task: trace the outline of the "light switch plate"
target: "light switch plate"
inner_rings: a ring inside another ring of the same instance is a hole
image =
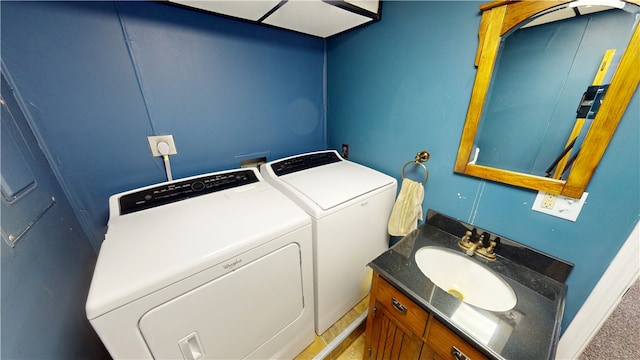
[[[540,191],[537,195],[532,206],[532,210],[540,212],[567,220],[575,222],[582,209],[582,208],[586,201],[588,195],[587,191],[583,193],[580,199],[576,199],[563,196],[545,193]]]

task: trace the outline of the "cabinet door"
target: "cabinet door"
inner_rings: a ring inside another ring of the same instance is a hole
[[[379,303],[378,309],[384,308],[390,318],[395,319],[397,323],[402,324],[412,332],[420,336],[424,335],[427,324],[429,318],[429,314],[405,295],[382,278],[379,277],[376,283],[375,301]]]
[[[378,273],[374,273],[370,301],[369,315],[366,326],[364,359],[379,360],[386,359],[449,360],[487,360],[485,356],[439,321],[434,318],[389,283],[380,277]]]
[[[420,359],[421,351],[424,344],[421,336],[414,333],[408,328],[395,320],[384,307],[380,306],[380,303],[376,302],[372,329],[366,333],[370,338],[369,348],[365,350],[365,358],[379,360],[394,359]]]

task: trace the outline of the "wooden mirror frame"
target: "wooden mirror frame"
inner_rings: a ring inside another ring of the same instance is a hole
[[[564,0],[544,1],[525,0],[521,1],[507,1],[501,0],[480,5],[482,15],[479,31],[479,43],[475,61],[477,71],[454,169],[455,172],[507,184],[574,198],[580,198],[585,190],[613,135],[617,126],[627,107],[640,81],[640,25],[636,27],[612,79],[606,94],[566,180],[528,174],[469,163],[482,113],[502,38],[526,19],[550,9],[573,2]],[[640,6],[640,0],[626,0],[626,2]]]

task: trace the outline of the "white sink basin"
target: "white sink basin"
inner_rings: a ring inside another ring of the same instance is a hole
[[[464,302],[489,311],[508,311],[516,305],[517,299],[513,289],[499,276],[490,270],[478,264],[466,256],[448,249],[428,246],[420,249],[416,252],[415,259],[420,270],[437,286]]]

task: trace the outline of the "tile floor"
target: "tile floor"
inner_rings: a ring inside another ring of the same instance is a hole
[[[346,349],[333,358],[336,360],[344,360],[363,359],[365,342],[365,336],[363,331]]]
[[[362,314],[368,312],[369,296],[367,296],[350,311],[333,325],[329,329],[319,336],[315,334],[315,340],[293,360],[307,360],[311,359],[321,351],[342,332],[342,331]],[[341,360],[362,359],[364,348],[364,324],[362,324],[339,346],[326,357],[325,360]]]

